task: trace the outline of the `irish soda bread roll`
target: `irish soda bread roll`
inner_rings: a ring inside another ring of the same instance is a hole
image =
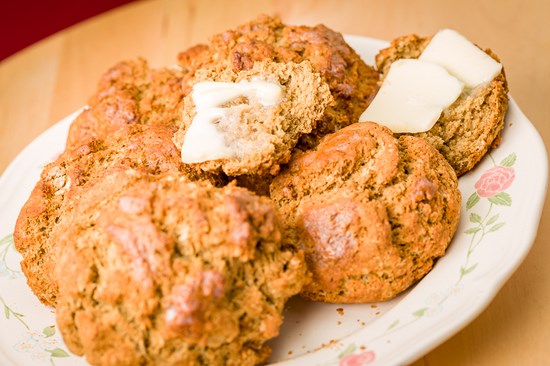
[[[482,158],[490,148],[497,146],[500,141],[500,134],[504,126],[504,120],[508,102],[508,89],[504,69],[500,74],[487,84],[462,94],[450,107],[443,111],[442,115],[436,123],[429,131],[413,134],[424,139],[441,152],[449,162],[459,176],[472,169]],[[418,58],[432,38],[425,38],[414,35],[409,35],[394,39],[389,47],[380,51],[376,58],[376,66],[383,76],[387,73],[391,64],[397,60],[407,58]],[[484,51],[498,61],[498,57],[488,49]]]
[[[274,205],[268,199],[258,197],[243,189],[230,185],[221,189],[204,182],[190,183],[179,175],[169,174],[159,177],[148,175],[134,181],[123,190],[98,201],[93,190],[87,192],[59,238],[58,264],[56,270],[60,293],[57,311],[57,323],[67,345],[72,352],[85,355],[90,364],[103,366],[142,365],[253,365],[265,362],[271,351],[265,342],[278,334],[284,304],[289,297],[299,292],[306,278],[306,269],[302,254],[282,245],[279,223]]]
[[[196,70],[203,68],[229,68],[235,71],[251,69],[256,61],[271,60],[278,62],[301,62],[307,59],[328,85],[336,103],[328,108],[312,133],[302,137],[300,147],[313,147],[323,135],[333,132],[357,120],[369,103],[371,97],[377,89],[378,73],[364,62],[354,50],[347,44],[340,33],[334,31],[323,25],[311,26],[292,26],[282,23],[280,19],[263,15],[250,22],[213,36],[208,44],[194,46],[179,55],[179,64],[191,79]]]
[[[458,225],[461,198],[455,173],[446,160],[435,149],[422,139],[411,136],[394,137],[389,129],[369,122],[354,124],[324,138],[315,150],[295,155],[285,170],[271,183],[271,197],[279,207],[285,226],[285,239],[305,251],[306,261],[313,275],[313,281],[302,289],[302,296],[317,301],[345,303],[370,302],[388,300],[406,289],[424,276],[432,267],[436,259],[444,254]]]
[[[215,81],[213,88],[229,88],[229,93],[234,92],[235,88],[260,82],[276,94],[270,105],[263,105],[264,101],[251,91],[238,95],[216,108],[207,108],[206,113],[215,109],[223,114],[218,118],[212,120],[216,129],[223,139],[225,144],[235,155],[229,157],[202,161],[192,165],[201,171],[217,172],[222,171],[229,176],[252,175],[274,175],[278,173],[280,164],[288,163],[292,151],[302,135],[310,133],[333,100],[328,86],[307,61],[298,64],[293,62],[283,63],[266,61],[255,63],[250,70],[236,72],[230,69],[220,71],[203,69],[196,72],[194,80],[195,84],[193,93],[186,97],[179,131],[174,136],[175,145],[180,149],[186,144],[197,144],[193,141],[187,141],[186,137],[192,123],[198,123],[199,113],[205,113],[198,110],[196,100],[198,91],[194,91],[197,87]],[[212,147],[212,134],[209,134],[206,143]],[[191,140],[196,136],[189,136]]]
[[[183,106],[183,99],[188,91],[186,84],[182,82],[184,74],[180,69],[174,68],[152,69],[144,59],[137,59],[118,63],[102,75],[94,95],[88,100],[88,106],[76,119],[71,125],[66,145],[70,148],[78,146],[91,137],[103,139],[124,126],[139,124],[146,125],[175,126],[181,118],[181,110]]]
[[[21,266],[30,287],[36,295],[45,305],[56,306],[58,291],[56,282],[51,276],[56,263],[53,248],[57,245],[56,232],[60,223],[73,215],[75,203],[82,199],[82,194],[105,179],[113,179],[112,174],[130,169],[143,174],[158,174],[168,171],[184,172],[186,168],[181,162],[179,152],[171,141],[175,128],[155,127],[146,128],[140,125],[127,126],[104,140],[92,138],[85,143],[73,149],[69,148],[53,162],[45,167],[37,184],[20,212],[14,232],[14,240],[16,248],[23,256]],[[110,187],[117,190],[124,189],[125,185],[121,183]],[[189,172],[190,180],[199,178]],[[218,178],[210,177],[214,183],[218,183]],[[104,190],[104,196],[113,193]]]

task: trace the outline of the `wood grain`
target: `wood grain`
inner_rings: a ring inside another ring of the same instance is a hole
[[[0,63],[0,172],[4,171],[8,164],[24,146],[55,122],[85,104],[102,72],[120,60],[143,56],[154,66],[173,64],[178,52],[193,44],[204,41],[213,34],[247,21],[260,13],[277,14],[287,23],[312,25],[322,23],[341,32],[386,39],[409,33],[428,35],[443,27],[455,28],[483,47],[489,47],[501,57],[509,82],[511,94],[541,134],[546,144],[550,146],[550,73],[549,69],[550,49],[550,2],[546,0],[517,1],[513,0],[495,1],[467,0],[448,2],[433,0],[406,1],[402,0],[382,1],[294,1],[284,0],[262,1],[208,1],[153,0],[137,2],[109,12],[67,29],[36,44]],[[417,361],[413,365],[550,365],[550,350],[547,345],[550,337],[550,245],[550,208],[547,200],[536,241],[530,254],[486,310],[466,328]]]

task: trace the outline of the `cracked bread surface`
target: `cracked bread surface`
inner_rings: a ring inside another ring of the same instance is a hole
[[[181,112],[183,100],[189,89],[183,81],[185,72],[178,68],[165,68],[155,69],[150,67],[147,61],[140,59],[119,62],[103,74],[98,84],[97,89],[93,96],[89,99],[87,108],[80,113],[71,125],[67,141],[67,147],[76,147],[91,138],[103,139],[124,126],[139,124],[146,125],[175,126],[181,117]]]
[[[384,301],[394,297],[422,278],[432,267],[436,259],[444,254],[456,230],[460,214],[461,197],[455,172],[441,154],[425,141],[413,136],[394,137],[389,129],[373,123],[366,122],[353,124],[325,137],[315,150],[296,154],[283,172],[275,178],[270,187],[270,196],[277,205],[284,220],[285,240],[304,250],[308,266],[314,278],[301,292],[302,297],[317,301],[347,303]]]
[[[56,321],[71,352],[84,355],[92,365],[255,365],[266,361],[271,351],[265,342],[278,334],[284,304],[289,297],[298,293],[307,277],[303,253],[282,245],[279,220],[273,203],[234,185],[216,188],[205,182],[190,182],[176,173],[157,177],[147,175],[130,183],[124,190],[100,200],[84,198],[61,236],[56,270],[60,291]]]
[[[308,62],[296,63],[292,62],[280,63],[266,61],[257,63],[249,70],[237,72],[229,69],[219,70],[200,70],[195,73],[194,83],[213,81],[218,82],[232,82],[237,83],[243,81],[260,80],[275,83],[282,88],[282,99],[274,106],[264,106],[250,97],[243,101],[230,102],[232,108],[227,108],[227,115],[216,122],[216,127],[223,135],[226,144],[237,153],[235,157],[207,161],[190,165],[201,171],[212,172],[222,171],[229,176],[252,175],[274,175],[278,173],[280,165],[288,162],[292,151],[301,136],[311,132],[327,108],[333,101],[328,87],[318,73],[314,71]],[[175,145],[181,149],[188,129],[197,113],[192,93],[185,98],[181,127],[174,136]]]
[[[61,222],[73,214],[75,205],[85,191],[91,189],[104,179],[115,179],[115,173],[131,170],[137,173],[155,175],[167,171],[182,171],[191,179],[199,179],[190,171],[186,171],[185,165],[181,163],[179,152],[171,141],[175,128],[171,127],[149,127],[135,125],[127,126],[105,139],[92,138],[80,146],[68,149],[53,162],[47,165],[42,172],[39,180],[19,214],[14,231],[14,244],[23,257],[21,265],[29,286],[42,303],[51,306],[56,306],[58,291],[57,284],[52,275],[56,260],[53,249],[56,245],[56,233]],[[119,185],[113,185],[113,189],[123,189],[124,183]],[[212,178],[213,183],[217,183],[218,178]]]
[[[479,86],[473,90],[463,93],[451,106],[444,110],[438,121],[429,131],[411,134],[424,139],[441,152],[455,170],[458,176],[464,174],[473,168],[491,148],[498,146],[508,104],[508,88],[504,70],[487,84]],[[383,76],[387,74],[392,63],[400,59],[409,58],[418,58],[431,40],[431,37],[420,37],[416,35],[406,35],[393,40],[388,48],[381,50],[376,57],[376,66]],[[485,52],[499,63],[499,58],[490,50],[486,48]]]
[[[312,26],[293,26],[282,23],[280,19],[263,15],[252,21],[211,37],[209,43],[193,46],[179,55],[179,63],[189,78],[193,77],[196,70],[203,68],[229,68],[235,71],[248,70],[258,61],[271,60],[277,62],[301,62],[307,60],[328,84],[335,103],[327,109],[312,133],[303,136],[298,146],[303,149],[314,147],[323,135],[333,132],[356,121],[370,102],[372,96],[378,88],[379,75],[372,67],[367,65],[345,41],[342,35],[323,25]]]

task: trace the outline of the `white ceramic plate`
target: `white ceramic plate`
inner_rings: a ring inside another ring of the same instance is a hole
[[[289,302],[280,336],[271,342],[274,350],[271,361],[283,365],[338,365],[401,364],[413,361],[461,329],[484,309],[527,254],[535,238],[546,193],[547,177],[547,156],[541,137],[511,99],[502,141],[473,171],[460,178],[460,186],[463,196],[462,214],[458,230],[446,256],[439,260],[433,270],[410,291],[387,303],[352,305],[339,305],[311,303],[295,298]],[[54,311],[41,305],[31,293],[19,268],[19,255],[15,252],[11,235],[18,213],[38,179],[43,166],[63,150],[68,127],[75,113],[52,127],[30,144],[11,164],[0,179],[0,308],[0,365],[11,365],[86,365],[85,361],[69,353],[56,328]],[[371,64],[377,51],[388,43],[362,37],[347,36],[349,43]]]

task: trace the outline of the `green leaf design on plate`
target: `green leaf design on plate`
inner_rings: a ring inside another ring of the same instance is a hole
[[[412,313],[412,315],[418,318],[424,316],[426,312],[429,308],[422,308]]]
[[[471,213],[469,218],[470,222],[477,223],[481,223],[482,221],[482,220],[481,216],[475,213]]]
[[[487,221],[486,226],[492,225],[494,223],[498,220],[499,216],[499,214],[496,214]]]
[[[489,201],[495,205],[510,206],[512,205],[512,199],[510,195],[508,193],[504,192],[500,192],[494,196],[488,198]]]
[[[2,296],[0,296],[0,302],[3,304],[4,308],[4,312],[6,319],[10,319],[11,315],[13,315],[15,319],[19,321],[27,330],[31,329],[29,327],[23,319],[24,315],[15,311],[10,307],[7,304]]]
[[[347,348],[338,355],[338,359],[341,359],[346,356],[353,353],[356,349],[356,347],[354,343],[352,343],[348,345]]]
[[[504,226],[506,224],[503,222],[499,222],[501,223],[498,223],[492,226],[487,232],[490,233],[488,232],[493,232],[498,230]]]
[[[55,332],[55,327],[53,324],[52,326],[48,326],[44,328],[42,332],[46,338],[50,337],[54,335],[55,335],[56,331]]]
[[[482,229],[479,227],[474,227],[470,228],[464,231],[465,234],[474,234],[480,231]]]
[[[510,154],[500,162],[500,165],[506,167],[510,167],[514,165],[517,157],[515,153],[512,153]]]
[[[13,243],[13,234],[9,234],[4,237],[5,238],[0,239],[0,245],[2,245],[8,243]]]
[[[467,268],[461,266],[460,270],[461,274],[461,276],[464,276],[470,273],[477,267],[478,263],[475,263],[475,264]]]
[[[400,322],[399,318],[398,320],[394,321],[388,328],[388,330],[391,330],[398,326]]]
[[[467,209],[471,209],[474,205],[478,203],[480,199],[479,195],[475,192],[471,194],[467,201],[466,206]]]
[[[70,355],[64,350],[60,348],[54,348],[56,349],[47,350],[47,349],[45,350],[51,354],[51,357],[60,358],[66,357],[70,357]]]
[[[20,269],[18,270],[10,267],[10,266],[7,262],[7,256],[10,250],[16,251],[15,250],[13,234],[9,234],[0,239],[0,270],[2,275],[8,275],[10,279],[18,277],[22,273]]]

